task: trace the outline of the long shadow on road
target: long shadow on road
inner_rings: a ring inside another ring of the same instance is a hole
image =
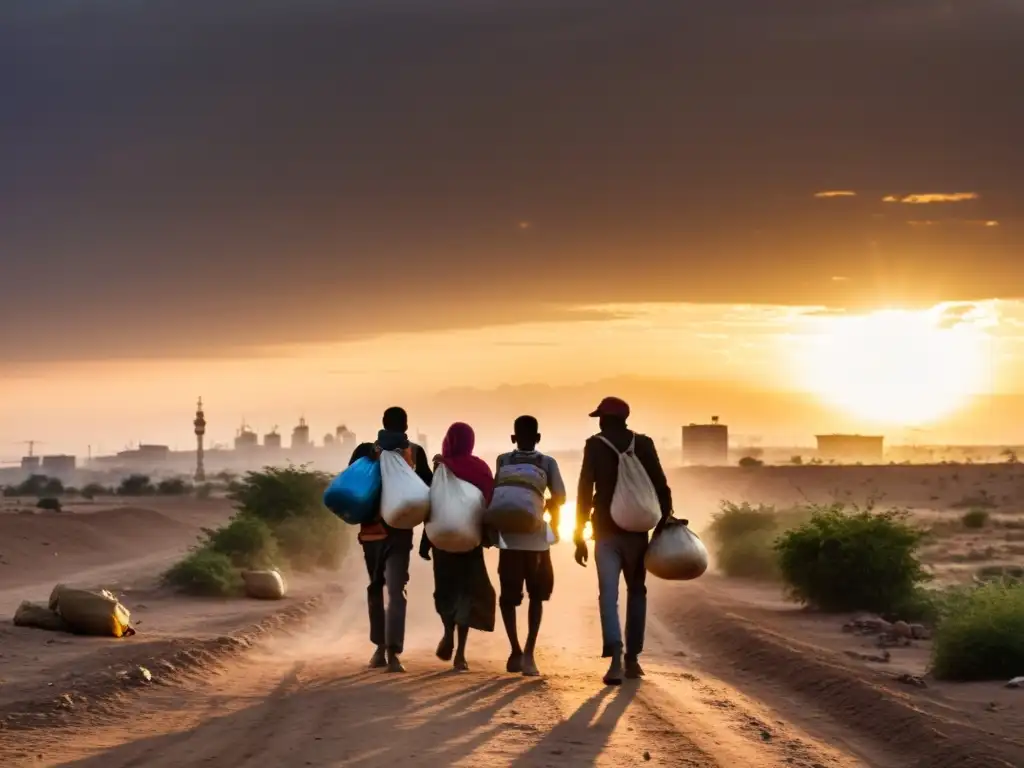
[[[324,669],[309,682],[298,679],[302,670],[295,668],[260,703],[207,719],[188,730],[140,738],[62,765],[68,768],[126,768],[132,766],[177,768],[204,763],[236,767],[296,765],[337,766],[450,765],[468,756],[506,727],[495,714],[543,684],[541,680],[429,674],[420,676],[344,675],[332,679]]]

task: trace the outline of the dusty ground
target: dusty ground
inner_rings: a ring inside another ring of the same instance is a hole
[[[0,766],[277,766],[504,765],[857,766],[936,768],[959,766],[1024,766],[1024,693],[992,685],[914,687],[896,681],[900,674],[924,675],[928,642],[896,651],[884,666],[853,658],[845,651],[867,651],[864,639],[840,632],[844,617],[816,617],[783,604],[776,589],[730,583],[711,575],[694,584],[651,583],[645,681],[613,690],[602,687],[594,569],[574,566],[568,545],[556,548],[557,589],[546,615],[539,659],[545,678],[534,680],[504,674],[504,633],[470,635],[471,672],[457,676],[432,655],[441,628],[432,610],[430,565],[415,561],[411,584],[406,676],[391,676],[363,670],[369,653],[360,563],[355,558],[332,583],[358,586],[342,596],[327,583],[302,584],[302,596],[327,587],[324,607],[302,624],[298,614],[278,622],[282,631],[242,653],[224,636],[266,615],[262,604],[180,600],[152,591],[147,581],[193,541],[199,527],[227,517],[231,510],[215,501],[204,507],[125,512],[92,519],[93,527],[122,532],[90,540],[85,519],[63,514],[47,520],[0,514],[0,609],[12,611],[21,598],[44,599],[54,581],[119,583],[141,623],[139,636],[127,642],[58,637],[0,625],[0,712],[30,699],[48,701],[49,710],[22,706],[27,716],[0,720]],[[737,469],[708,479],[673,478],[679,507],[708,515],[722,498],[791,503],[802,497],[828,496],[836,468],[793,493],[791,477],[751,477]],[[172,653],[185,674],[154,667],[154,684],[125,688],[101,703],[76,700],[66,709],[52,701],[90,669],[106,670]],[[949,468],[932,468],[932,474],[885,481],[929,514],[930,488]],[[1013,474],[1001,480],[994,512],[1012,522],[1017,514]],[[930,513],[957,519],[963,489],[955,488]],[[849,497],[863,493],[867,468],[850,468]],[[44,554],[56,544],[60,566]]]

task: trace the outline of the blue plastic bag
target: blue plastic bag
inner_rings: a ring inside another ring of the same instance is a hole
[[[352,525],[358,525],[373,522],[378,516],[382,482],[379,462],[368,458],[361,458],[348,467],[333,480],[325,492],[323,501],[326,507],[345,522]]]

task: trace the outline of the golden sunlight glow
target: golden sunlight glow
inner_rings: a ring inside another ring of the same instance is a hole
[[[558,535],[560,540],[571,541],[574,535],[575,530],[576,508],[576,500],[570,499],[562,506],[560,515]],[[584,538],[588,541],[592,541],[592,525],[588,522],[584,529]],[[549,513],[544,512],[544,520],[550,524],[551,517]]]
[[[954,318],[955,322],[944,322],[941,308],[927,311],[880,311],[864,316],[822,318],[819,332],[814,336],[802,362],[802,373],[811,390],[831,404],[842,408],[852,415],[881,423],[896,424],[926,423],[948,414],[965,404],[973,394],[984,388],[987,375],[985,333],[967,318]]]

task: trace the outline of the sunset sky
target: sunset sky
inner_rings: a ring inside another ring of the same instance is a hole
[[[259,432],[307,416],[318,437],[342,420],[367,435],[387,404],[407,403],[415,425],[437,433],[453,418],[475,419],[484,442],[498,443],[521,408],[539,412],[551,443],[576,444],[592,427],[584,415],[599,395],[620,393],[634,401],[637,428],[677,440],[678,424],[719,414],[739,433],[764,435],[766,441],[811,443],[815,431],[881,429],[897,440],[915,426],[942,441],[1024,442],[1024,290],[1024,3],[1014,0],[340,0],[89,2],[14,0],[0,8],[0,461],[20,456],[19,440],[40,439],[42,452],[115,451],[136,440],[188,447],[190,413],[199,394],[208,402],[211,440],[228,442],[244,416]]]

